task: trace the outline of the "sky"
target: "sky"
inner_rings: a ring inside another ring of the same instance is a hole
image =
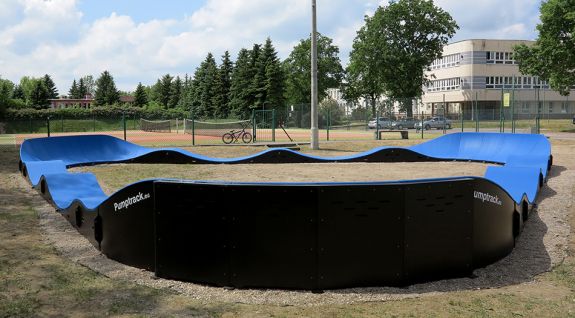
[[[151,85],[164,74],[179,75],[192,74],[208,53],[214,53],[219,64],[221,55],[228,49],[234,61],[240,48],[251,48],[254,43],[262,43],[270,36],[281,60],[286,58],[300,40],[309,36],[311,28],[311,0],[51,0],[0,0],[0,77],[18,82],[22,76],[39,77],[50,73],[62,95],[67,94],[72,81],[89,74],[96,78],[106,69],[112,74],[119,89],[132,92],[138,84]],[[451,42],[468,39],[516,39],[531,40],[537,37],[536,26],[539,21],[540,0],[434,0],[435,4],[451,14],[460,28]],[[317,0],[318,31],[331,38],[340,50],[340,58],[345,68],[356,32],[362,27],[364,15],[372,15],[378,6],[387,4],[387,0]]]

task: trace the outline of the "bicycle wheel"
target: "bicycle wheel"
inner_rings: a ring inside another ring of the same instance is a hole
[[[250,143],[252,140],[252,135],[250,133],[246,132],[245,132],[242,137],[242,141],[245,143]]]
[[[222,137],[222,141],[226,144],[231,144],[233,142],[234,138],[234,136],[230,133],[225,133]]]

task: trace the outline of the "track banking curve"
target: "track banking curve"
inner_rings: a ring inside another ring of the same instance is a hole
[[[21,145],[19,169],[32,185],[85,236],[107,256],[126,264],[155,271],[157,276],[224,286],[311,289],[385,285],[400,285],[440,278],[467,275],[474,269],[496,261],[510,252],[552,164],[551,145],[542,134],[453,133],[410,147],[380,147],[351,156],[323,157],[304,154],[287,149],[271,149],[249,156],[234,158],[211,158],[176,148],[151,149],[105,135],[74,136],[28,139]],[[252,183],[191,180],[149,179],[130,184],[109,196],[103,192],[93,173],[69,173],[66,168],[107,163],[161,163],[208,164],[453,161],[495,162],[482,177],[458,177],[418,180],[337,183]],[[288,206],[284,197],[297,195],[301,202]],[[256,243],[255,232],[272,238],[266,243]],[[375,242],[376,251],[371,247],[357,247],[365,241]],[[182,256],[182,251],[201,254],[203,261],[189,255]],[[197,245],[215,233],[213,244]],[[350,257],[363,261],[363,265],[352,265]],[[221,203],[222,194],[231,199]],[[357,239],[343,238],[349,234]]]

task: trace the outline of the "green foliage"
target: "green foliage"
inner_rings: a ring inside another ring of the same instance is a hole
[[[539,34],[535,44],[530,47],[524,44],[515,47],[514,57],[519,63],[519,68],[522,73],[536,76],[548,81],[552,89],[559,91],[563,95],[569,95],[570,88],[575,85],[575,44],[575,38],[572,37],[575,32],[575,2],[572,0],[548,0],[542,3],[540,10],[540,18],[541,22],[537,27]]]
[[[222,57],[222,61],[218,69],[214,90],[214,95],[212,99],[212,102],[214,106],[214,117],[219,118],[227,118],[230,113],[230,99],[231,79],[234,68],[228,51],[226,51]]]
[[[215,107],[214,108],[213,99],[215,95],[215,85],[218,74],[218,69],[214,58],[212,54],[208,53],[205,60],[201,64],[196,71],[194,75],[194,79],[192,84],[193,96],[192,110],[196,118],[205,118],[213,116]]]
[[[238,54],[238,57],[236,61],[231,82],[230,93],[230,108],[232,115],[238,118],[249,118],[250,114],[250,88],[253,76],[250,66],[250,51],[246,49],[241,49]]]
[[[134,96],[135,97],[134,104],[135,107],[142,107],[148,104],[148,99],[147,94],[144,87],[140,82],[137,87]]]
[[[50,93],[42,80],[38,80],[34,82],[34,85],[29,97],[29,105],[37,109],[47,108],[50,104],[48,100],[50,95]]]
[[[14,87],[13,96],[12,98],[21,100],[25,101],[26,98],[25,97],[24,91],[22,89],[20,85],[15,85]]]
[[[284,93],[285,89],[284,73],[274,47],[270,38],[267,38],[257,62],[257,72],[254,81],[254,87],[255,99],[254,108],[259,109],[257,108],[263,107],[267,109],[271,108],[282,109],[285,103]]]
[[[311,86],[310,82],[311,72],[311,39],[302,39],[299,44],[295,46],[287,59],[283,62],[283,66],[286,76],[286,95],[288,103],[293,104],[311,102]],[[323,100],[327,95],[326,90],[329,88],[340,88],[344,73],[339,57],[339,48],[332,44],[332,39],[318,33],[318,48],[318,96],[319,100]]]
[[[171,88],[173,77],[169,74],[165,74],[159,81],[159,86],[157,82],[157,85],[156,89],[157,95],[157,99],[156,99],[163,107],[167,109],[169,106],[170,99],[171,95]]]
[[[68,98],[73,99],[77,99],[79,95],[78,85],[77,84],[76,79],[74,79],[70,89],[68,93]]]
[[[86,86],[83,78],[80,78],[78,86],[78,99],[82,99],[85,98],[88,93],[88,90]]]
[[[47,73],[43,78],[43,82],[47,92],[48,99],[57,99],[59,96],[58,91],[55,84],[52,79]]]
[[[423,86],[429,81],[424,72],[431,63],[442,55],[443,47],[455,33],[458,28],[457,24],[447,12],[435,6],[432,0],[399,0],[391,2],[388,6],[379,7],[372,17],[365,17],[365,24],[358,32],[353,44],[348,71],[348,84],[344,90],[347,97],[354,99],[361,97],[370,97],[374,112],[377,98],[383,93],[392,98],[411,98],[421,96]],[[408,116],[412,115],[412,109],[407,107]]]
[[[13,97],[14,85],[11,81],[3,79],[0,78],[0,118],[2,118],[6,109],[10,107],[10,103]]]
[[[183,84],[179,76],[178,75],[172,83],[170,89],[170,96],[169,105],[168,103],[169,108],[173,108],[178,107],[182,92]]]
[[[152,107],[144,108],[132,106],[126,106],[115,104],[116,105],[98,106],[90,108],[82,108],[42,109],[34,109],[30,108],[18,109],[10,109],[6,110],[5,118],[8,120],[36,120],[45,119],[49,117],[54,118],[77,119],[87,119],[95,117],[100,118],[121,118],[122,114],[133,118],[162,119],[189,118],[189,112],[181,108],[167,109],[161,107]]]
[[[104,71],[101,75],[96,81],[96,86],[94,100],[95,98],[95,105],[99,106],[106,105],[112,105],[119,102],[119,93],[116,87],[114,80],[112,76],[108,71]]]
[[[85,86],[86,92],[85,90],[85,94],[89,94],[93,96],[95,95],[95,91],[96,85],[94,79],[92,75],[87,75],[81,78]]]

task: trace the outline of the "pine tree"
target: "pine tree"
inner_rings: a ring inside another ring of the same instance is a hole
[[[266,109],[271,108],[281,108],[284,103],[284,77],[282,68],[276,52],[269,37],[266,41],[259,58],[257,73],[255,77],[254,88],[256,92],[256,101],[254,106],[257,108],[265,106]]]
[[[104,71],[101,75],[96,81],[95,99],[95,103],[97,106],[108,105],[112,105],[119,102],[119,92],[116,87],[114,80],[112,76],[108,71]]]
[[[253,109],[256,108],[256,104],[258,100],[258,95],[260,95],[260,86],[259,84],[263,79],[260,72],[260,65],[261,45],[255,44],[250,52],[249,73],[249,77],[251,81],[248,92],[249,92],[248,97],[246,101],[248,107],[247,111],[249,115]]]
[[[241,49],[238,54],[231,80],[229,107],[232,115],[238,118],[249,118],[250,114],[249,106],[249,90],[252,80],[252,76],[250,70],[250,52],[246,49]]]
[[[214,116],[218,118],[227,118],[230,113],[230,98],[231,78],[233,71],[233,64],[230,59],[229,51],[226,51],[222,57],[222,62],[219,68],[214,87],[214,96],[212,100],[214,107]]]
[[[194,75],[193,87],[194,95],[194,112],[196,117],[212,117],[214,114],[213,98],[214,94],[214,88],[218,69],[212,53],[208,53],[205,60],[201,64]]]
[[[85,98],[88,93],[87,87],[86,87],[85,83],[84,78],[80,78],[78,88],[78,99],[82,99]]]
[[[169,74],[165,74],[161,79],[160,81],[160,85],[157,89],[158,96],[159,100],[159,103],[166,109],[168,108],[170,100],[171,89],[172,81],[173,77]]]
[[[48,102],[50,92],[48,90],[45,86],[44,79],[40,80],[36,80],[32,89],[30,97],[30,102],[33,107],[37,109],[41,109],[46,108],[49,104],[49,100]]]
[[[140,82],[137,87],[134,94],[134,106],[138,107],[142,107],[148,104],[148,98],[144,87]]]
[[[58,91],[54,82],[48,74],[46,74],[43,78],[43,83],[46,89],[47,93],[48,99],[57,99],[59,96]]]
[[[180,101],[181,97],[183,84],[179,76],[177,76],[173,82],[172,82],[170,90],[170,94],[169,107],[172,108],[176,108],[178,105]]]
[[[70,99],[78,99],[79,94],[78,87],[76,80],[74,79],[71,87],[68,93]]]
[[[15,85],[14,88],[13,94],[12,98],[14,99],[18,99],[24,101],[25,99],[25,95],[23,90],[21,86],[19,85]]]

